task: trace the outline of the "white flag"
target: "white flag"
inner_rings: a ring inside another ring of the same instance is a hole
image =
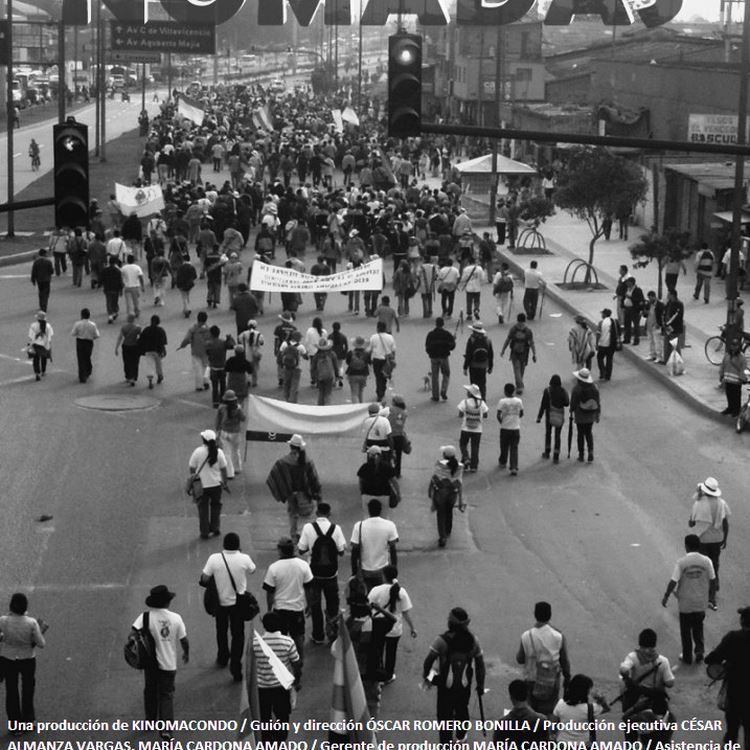
[[[284,689],[288,690],[294,682],[294,677],[271,648],[259,634],[254,630],[254,638],[269,661],[272,670],[276,678]]]
[[[343,111],[341,115],[343,120],[352,124],[356,126],[360,126],[360,121],[358,116],[351,107],[346,107]]]
[[[342,113],[340,109],[332,109],[332,115],[334,123],[336,129],[339,133],[343,132],[343,124]]]
[[[141,187],[129,187],[115,182],[115,196],[123,215],[128,215],[134,212],[140,218],[149,216],[164,209],[165,205],[161,185],[149,185]]]
[[[177,110],[179,115],[184,118],[189,119],[199,126],[202,125],[204,117],[204,111],[200,108],[190,103],[181,97],[178,102],[178,106]]]

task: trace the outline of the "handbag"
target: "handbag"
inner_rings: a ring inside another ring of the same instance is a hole
[[[237,610],[241,615],[244,621],[250,621],[259,614],[260,607],[254,595],[250,592],[246,591],[241,594],[238,591],[230,569],[223,553],[221,553],[222,558],[226,566],[230,581],[236,595],[236,602],[235,606]]]
[[[205,587],[203,598],[203,603],[204,609],[208,615],[215,617],[219,607],[219,603],[218,592],[213,574],[209,579]]]
[[[399,504],[401,500],[401,495],[399,482],[394,476],[389,479],[389,508],[396,508]]]
[[[409,456],[412,452],[412,444],[409,438],[406,433],[403,434],[402,449],[402,453]]]
[[[124,658],[128,665],[135,669],[141,670],[153,667],[157,665],[155,645],[149,626],[149,611],[143,612],[142,627],[139,629],[132,629],[124,646]]]
[[[186,482],[185,490],[187,494],[193,497],[194,502],[198,502],[203,495],[203,486],[199,476],[201,471],[207,462],[208,460],[208,454],[195,473],[191,473]]]
[[[562,427],[564,423],[564,407],[556,407],[550,406],[548,416],[549,424],[554,427]]]

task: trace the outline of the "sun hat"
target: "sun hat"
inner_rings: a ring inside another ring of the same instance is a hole
[[[479,333],[487,333],[481,321],[475,321],[468,325],[469,330]]]
[[[301,435],[297,434],[293,434],[289,441],[286,442],[290,447],[294,447],[302,449],[306,447],[306,443],[303,439]]]
[[[239,400],[234,390],[229,389],[225,391],[222,400],[225,402],[235,402]]]
[[[318,349],[324,351],[331,349],[333,345],[333,342],[326,338],[321,338],[318,343]]]
[[[707,477],[703,482],[699,484],[699,488],[701,492],[707,495],[714,496],[719,496],[721,492],[718,481],[713,477]]]
[[[579,370],[573,371],[573,375],[580,381],[586,383],[593,383],[593,379],[590,372],[588,368],[582,368]]]
[[[217,438],[215,431],[210,429],[206,429],[200,433],[202,439],[206,441],[215,441]]]
[[[46,320],[46,313],[43,311],[38,311],[36,314],[36,319],[39,321]]]
[[[481,399],[481,391],[478,385],[474,384],[470,384],[463,386],[469,395],[477,399]]]
[[[364,338],[361,336],[356,336],[353,340],[352,342],[353,348],[363,348],[366,346],[366,342]]]
[[[456,457],[457,454],[455,446],[451,445],[445,445],[440,447],[440,450],[443,457],[446,458]]]
[[[378,455],[382,454],[382,449],[380,446],[376,445],[372,445],[367,448],[367,455]]]

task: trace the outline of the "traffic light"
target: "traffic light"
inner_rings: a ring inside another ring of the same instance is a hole
[[[53,130],[54,150],[54,177],[55,223],[56,227],[86,227],[89,221],[89,169],[88,130],[87,126],[76,122],[74,118],[70,117],[65,123],[55,125]]]
[[[420,135],[421,118],[422,64],[422,39],[420,35],[405,33],[399,33],[389,37],[388,82],[388,135],[401,138],[411,137]]]

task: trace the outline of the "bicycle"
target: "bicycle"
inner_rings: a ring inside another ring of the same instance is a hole
[[[718,366],[722,363],[726,350],[724,332],[724,326],[719,326],[721,333],[710,337],[705,341],[704,349],[707,360],[713,365]],[[744,354],[750,345],[750,333],[743,332],[743,337],[741,351]]]

